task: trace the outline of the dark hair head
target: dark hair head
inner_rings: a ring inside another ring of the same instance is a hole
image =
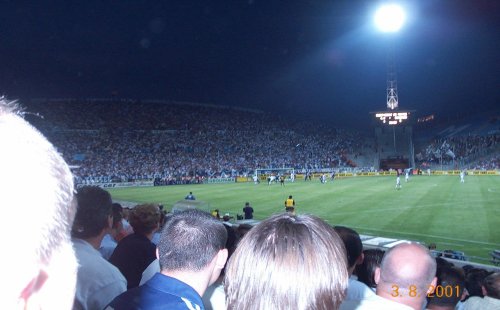
[[[161,213],[157,204],[143,204],[142,205],[138,205],[131,210],[129,216],[129,221],[135,233],[140,234],[148,234],[152,232],[159,227]]]
[[[359,234],[351,228],[340,226],[333,227],[342,240],[346,249],[347,257],[349,268],[353,267],[358,259],[361,255],[363,250],[363,246]]]
[[[494,298],[496,299],[500,299],[500,272],[496,272],[488,276],[484,279],[484,281],[483,285],[486,291],[488,297]]]
[[[355,273],[357,276],[359,281],[364,283],[368,286],[372,288],[376,288],[376,284],[374,279],[375,269],[379,267],[385,251],[378,249],[368,249],[363,251],[364,255],[364,259],[362,264],[355,266]]]
[[[207,266],[219,251],[225,248],[227,237],[227,231],[223,224],[208,213],[197,209],[190,209],[185,211],[175,213],[168,217],[162,232],[158,246],[160,266],[161,270],[185,270],[198,271]]]
[[[484,279],[489,275],[488,271],[478,268],[474,268],[472,269],[471,269],[467,272],[465,282],[465,286],[467,290],[469,296],[474,296],[483,297],[482,288],[483,283]]]
[[[428,298],[428,305],[449,306],[455,307],[460,300],[462,294],[465,287],[465,276],[463,270],[459,269],[455,267],[446,265],[439,268],[436,275],[437,279],[437,283],[436,287],[441,285],[443,288],[452,287],[454,290],[454,292],[451,296],[448,294],[435,294],[433,298]],[[458,292],[455,291],[458,286]]]
[[[102,188],[95,186],[85,186],[77,190],[76,196],[78,205],[75,219],[72,230],[72,236],[78,238],[85,239],[97,236],[103,231],[101,230],[108,228],[109,223],[108,221],[109,217],[112,213],[112,202],[110,194]]]
[[[113,224],[113,228],[116,228],[121,222],[123,218],[123,210],[122,206],[118,203],[113,203],[112,206]]]

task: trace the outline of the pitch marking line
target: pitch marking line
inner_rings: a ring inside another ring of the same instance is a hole
[[[448,240],[460,242],[464,242],[476,244],[489,245],[496,246],[496,247],[500,246],[500,244],[487,242],[476,241],[464,239],[456,238],[452,238],[434,235],[428,234],[412,233],[404,232],[400,232],[387,230],[383,230],[364,227],[355,226],[351,226],[352,228],[356,228],[364,230],[368,230],[382,232],[394,234],[405,235],[412,235],[422,237],[429,237]]]
[[[500,192],[496,189],[490,188],[488,188],[488,192],[497,193],[498,193]]]

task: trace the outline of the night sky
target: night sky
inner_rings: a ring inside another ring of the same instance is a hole
[[[29,5],[16,1],[3,2],[0,14],[0,91],[10,99],[81,97],[117,97],[152,99],[167,99],[249,107],[311,119],[320,118],[340,123],[368,119],[370,111],[385,110],[387,58],[392,46],[397,64],[400,108],[414,110],[416,115],[471,112],[475,109],[498,109],[500,97],[500,0],[440,0],[400,1],[407,7],[409,20],[402,31],[395,35],[382,34],[375,30],[371,20],[378,1],[288,0],[150,1],[32,1]]]

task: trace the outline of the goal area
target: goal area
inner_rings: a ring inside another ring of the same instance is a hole
[[[259,168],[255,169],[254,175],[258,176],[259,179],[265,179],[269,176],[273,175],[274,176],[284,176],[288,179],[290,176],[290,174],[295,173],[295,172],[294,168]]]

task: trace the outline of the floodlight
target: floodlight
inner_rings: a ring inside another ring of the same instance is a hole
[[[396,4],[388,4],[383,6],[382,6],[376,11],[374,19],[376,25],[380,31],[385,32],[397,32],[403,25],[406,19],[406,15],[402,7]]]

